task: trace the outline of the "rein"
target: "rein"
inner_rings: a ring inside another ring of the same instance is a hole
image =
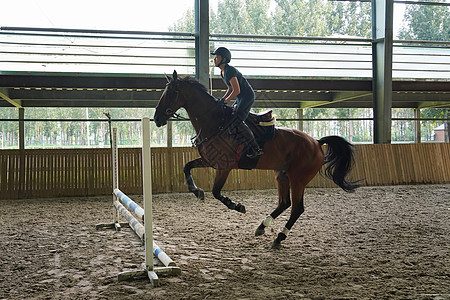
[[[200,139],[201,131],[202,133],[202,128],[199,129],[199,133],[195,136],[191,138],[191,140],[192,146],[197,148],[202,144],[206,142],[211,141],[215,139],[221,135],[224,130],[228,128],[234,122],[234,118],[231,118],[228,122],[224,124],[225,120],[226,120],[225,115],[225,107],[221,107],[222,117],[222,122],[217,131],[207,137]]]
[[[170,117],[176,120],[183,121],[188,121],[191,119],[182,116],[179,114],[175,112],[170,116]]]

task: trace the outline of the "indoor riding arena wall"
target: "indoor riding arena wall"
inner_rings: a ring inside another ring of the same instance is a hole
[[[49,197],[107,195],[111,193],[111,150],[107,148],[100,149],[60,149],[0,150],[0,199],[42,198]],[[450,143],[424,143],[420,144],[371,144],[355,145],[355,165],[350,176],[354,180],[361,180],[361,184],[367,186],[381,186],[411,184],[441,184],[450,183]],[[152,176],[154,193],[187,192],[184,180],[183,167],[185,163],[199,157],[196,149],[188,147],[173,148],[152,148]],[[141,148],[120,148],[119,153],[119,182],[124,194],[142,194],[142,167]],[[226,190],[238,190],[271,189],[277,187],[273,171],[259,170],[233,170],[224,188]],[[212,168],[192,170],[197,185],[207,191],[211,190],[215,172]],[[334,182],[318,174],[308,186],[313,187],[335,187]]]

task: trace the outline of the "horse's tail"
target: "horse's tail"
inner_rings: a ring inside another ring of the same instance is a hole
[[[356,181],[347,181],[346,177],[351,169],[354,162],[353,153],[353,145],[345,140],[344,138],[337,136],[328,136],[322,138],[318,141],[320,145],[326,144],[329,146],[325,156],[324,165],[326,165],[325,172],[325,176],[333,180],[339,187],[348,192],[352,192],[360,186]]]

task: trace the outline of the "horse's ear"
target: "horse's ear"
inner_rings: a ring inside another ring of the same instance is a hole
[[[173,80],[176,81],[178,77],[176,70],[174,70],[173,75]]]
[[[165,72],[164,74],[166,79],[168,83],[169,83],[171,79]]]

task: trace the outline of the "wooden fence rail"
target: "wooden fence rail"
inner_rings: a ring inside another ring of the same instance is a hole
[[[32,150],[0,150],[0,199],[38,198],[43,197],[78,196],[105,195],[111,193],[111,149],[34,149]],[[355,167],[351,175],[354,179],[362,179],[361,184],[366,185],[429,184],[450,183],[450,143],[428,143],[424,144],[356,145]],[[152,176],[154,193],[181,192],[187,191],[184,181],[183,167],[185,163],[199,156],[194,148],[152,148]],[[140,148],[119,149],[119,187],[127,194],[142,194],[142,165]],[[252,189],[276,188],[273,171],[252,170],[254,171],[234,170],[224,188],[228,190]],[[215,171],[211,169],[194,169],[193,175],[197,185],[208,191],[211,190]],[[312,187],[335,187],[333,182],[319,175],[308,185]]]

